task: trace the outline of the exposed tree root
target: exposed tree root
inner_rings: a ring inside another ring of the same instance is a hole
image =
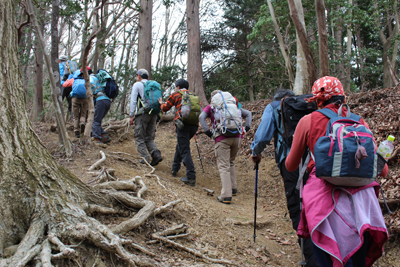
[[[94,188],[99,189],[108,189],[123,190],[127,190],[136,191],[137,187],[138,186],[134,183],[135,181],[136,180],[132,179],[128,181],[115,181],[105,182],[95,185],[94,184]]]
[[[241,222],[239,221],[233,221],[234,226],[235,225],[242,226],[252,226],[254,225],[254,221]],[[261,227],[271,225],[271,222],[269,221],[266,221],[262,222],[256,222],[256,226],[259,227]]]
[[[156,239],[174,246],[192,254],[205,260],[209,262],[216,263],[227,264],[236,266],[240,266],[230,261],[218,259],[213,259],[206,256],[202,254],[202,253],[198,251],[184,246],[171,240],[172,239],[171,237],[167,238],[166,236],[169,236],[173,234],[178,234],[182,232],[187,230],[188,226],[183,224],[181,224],[177,226],[172,228],[167,229],[164,231],[159,232],[152,234],[152,238]]]
[[[95,163],[90,167],[89,168],[88,170],[91,171],[97,168],[100,164],[106,160],[106,156],[104,152],[102,151],[100,151],[100,153],[102,157],[102,158]]]

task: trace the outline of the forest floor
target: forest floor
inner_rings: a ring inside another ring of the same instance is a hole
[[[287,208],[283,182],[273,157],[273,147],[269,145],[263,153],[263,158],[260,164],[258,176],[257,222],[263,223],[257,228],[255,243],[253,238],[254,230],[250,223],[254,221],[255,193],[255,175],[254,166],[249,157],[249,143],[259,122],[254,125],[248,135],[243,141],[236,160],[236,169],[238,184],[238,193],[230,205],[219,203],[216,199],[221,189],[221,184],[214,154],[213,141],[199,131],[197,138],[199,150],[202,156],[203,172],[194,137],[191,141],[191,153],[196,169],[196,187],[190,187],[180,182],[179,177],[185,176],[185,169],[183,165],[176,178],[171,176],[171,169],[176,143],[176,136],[172,122],[163,122],[158,125],[155,142],[162,153],[163,160],[156,168],[155,174],[160,178],[160,184],[155,177],[143,178],[148,190],[142,198],[153,200],[158,207],[176,199],[184,200],[170,211],[149,219],[139,228],[129,232],[126,236],[157,255],[155,259],[169,266],[226,266],[208,263],[192,254],[159,242],[151,244],[146,243],[153,232],[183,223],[189,225],[190,235],[175,241],[185,246],[197,250],[211,258],[229,260],[240,266],[298,266],[301,257],[296,234],[292,227]],[[122,133],[110,131],[112,141],[107,145],[102,146],[94,145],[84,146],[80,144],[79,139],[74,139],[72,130],[68,133],[74,145],[74,155],[70,159],[60,156],[57,132],[50,132],[50,124],[38,123],[34,127],[40,138],[58,162],[87,183],[95,178],[86,170],[100,158],[100,151],[106,152],[107,158],[102,167],[115,169],[115,177],[121,180],[128,180],[138,175],[143,177],[151,169],[143,164],[135,164],[131,161],[121,161],[111,156],[115,152],[121,152],[139,156],[136,149],[132,126],[123,142],[118,140]],[[80,252],[82,266],[126,266],[123,261],[105,251],[99,251],[88,244]],[[400,267],[400,245],[393,236],[385,246],[385,256],[379,260],[379,267]],[[117,224],[127,218],[105,215],[101,215],[96,218],[110,226]],[[251,103],[260,110],[252,117],[259,120],[266,102]],[[56,263],[56,266],[76,266],[75,262],[64,261]],[[214,190],[214,195],[209,195],[205,189]]]

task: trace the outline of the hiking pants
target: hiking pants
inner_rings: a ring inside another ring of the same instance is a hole
[[[81,98],[73,97],[72,100],[72,113],[74,114],[73,119],[74,131],[79,131],[80,133],[80,123],[82,123],[84,124],[86,120],[86,115],[88,110],[88,106],[87,99],[85,98]]]
[[[136,116],[135,121],[134,136],[137,150],[141,157],[145,158],[146,161],[150,163],[149,157],[150,158],[149,154],[152,155],[154,151],[158,150],[156,145],[154,141],[155,135],[157,115],[150,115],[145,112],[144,113]]]
[[[71,90],[72,92],[72,87],[63,88],[65,87],[63,87],[62,95],[62,99],[63,101],[65,97],[66,98],[68,103],[68,110],[71,114],[72,116],[72,98],[70,96]]]
[[[220,175],[222,187],[221,192],[221,197],[224,198],[228,197],[232,197],[232,189],[237,189],[237,184],[235,172],[235,160],[238,150],[239,152],[239,147],[240,137],[233,137],[231,138],[227,138],[220,141],[215,144],[215,154],[217,161],[218,168]]]
[[[187,179],[192,180],[196,180],[196,174],[194,165],[192,159],[190,148],[190,140],[196,133],[198,129],[198,125],[184,124],[184,127],[181,131],[177,126],[176,128],[177,138],[177,142],[174,159],[172,167],[172,172],[178,172],[181,166],[182,161],[186,168],[186,175]]]
[[[366,267],[366,260],[368,248],[368,241],[370,237],[370,235],[368,231],[367,230],[364,234],[364,242],[362,245],[353,255],[347,262],[344,266],[345,267]],[[316,246],[314,244],[313,247],[317,259],[320,264],[320,266],[327,267],[332,267],[333,265],[332,260],[330,255]]]
[[[293,229],[297,231],[298,226],[300,221],[301,212],[300,207],[300,201],[299,190],[296,189],[299,173],[298,169],[292,172],[288,171],[285,166],[285,159],[279,165],[281,175],[283,179],[284,183],[285,192],[287,201],[287,207],[289,211],[289,215],[293,225]],[[313,245],[311,239],[303,239],[303,250],[307,267],[319,267],[318,262],[315,255],[314,256]],[[308,178],[308,173],[306,172],[303,178],[303,187],[306,182]],[[298,240],[300,246],[300,237]]]
[[[106,115],[109,110],[111,105],[111,101],[107,99],[103,99],[103,100],[96,101],[94,118],[92,126],[92,137],[97,139],[102,140],[102,135],[107,134],[103,129],[101,125],[103,119]]]

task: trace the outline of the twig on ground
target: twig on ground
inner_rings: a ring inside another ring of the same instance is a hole
[[[106,160],[106,156],[104,152],[102,151],[100,151],[100,153],[102,157],[102,158],[92,165],[88,170],[91,171],[98,167],[100,164]]]

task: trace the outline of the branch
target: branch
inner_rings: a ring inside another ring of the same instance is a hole
[[[91,166],[88,170],[89,171],[91,171],[98,167],[100,164],[106,160],[106,156],[104,152],[102,151],[100,151],[100,153],[102,157],[102,158]]]

